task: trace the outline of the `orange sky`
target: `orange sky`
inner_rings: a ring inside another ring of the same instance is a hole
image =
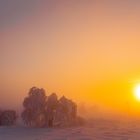
[[[133,0],[123,1],[117,0],[113,2],[110,0],[97,2],[96,0],[90,1],[69,1],[63,0],[59,1],[53,0],[51,3],[49,0],[43,1],[42,0],[29,2],[26,0],[23,2],[17,0],[13,0],[13,2],[0,2],[1,7],[0,36],[0,68],[0,91],[1,99],[0,97],[1,106],[16,107],[20,105],[29,88],[33,86],[36,86],[45,88],[47,93],[55,92],[59,94],[59,96],[63,94],[79,102],[84,102],[92,104],[96,104],[103,107],[111,109],[118,112],[136,114],[140,113],[140,104],[133,96],[133,89],[136,84],[140,82],[140,9],[140,2]]]

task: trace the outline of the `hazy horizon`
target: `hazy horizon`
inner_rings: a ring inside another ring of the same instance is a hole
[[[27,96],[28,90],[33,86],[46,89],[46,96],[54,92],[60,96],[64,95],[78,103],[83,103],[101,108],[101,110],[108,110],[109,113],[126,114],[134,116],[140,116],[140,101],[134,98],[133,90],[136,85],[140,83],[140,5],[140,1],[136,0],[129,0],[125,1],[119,0],[114,1],[110,0],[103,1],[91,0],[82,1],[76,0],[45,0],[30,0],[32,1],[23,0],[0,0],[0,80],[0,108],[17,108],[21,107],[24,97]]]

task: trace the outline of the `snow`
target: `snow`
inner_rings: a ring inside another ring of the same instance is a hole
[[[106,120],[93,120],[93,121],[89,123],[84,126],[79,127],[61,128],[29,128],[24,126],[0,127],[0,140],[140,140],[140,121],[136,122],[132,121],[132,122],[110,121]]]

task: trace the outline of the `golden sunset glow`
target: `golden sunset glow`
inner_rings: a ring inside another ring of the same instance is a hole
[[[140,0],[0,0],[0,140],[15,140],[19,138],[32,140],[35,139],[41,140],[42,139],[61,139],[65,140],[69,137],[73,140],[90,139],[105,140],[114,140],[123,139],[140,140]],[[26,138],[25,134],[31,132]]]
[[[23,98],[27,93],[29,88],[33,86],[46,89],[47,94],[54,92],[59,96],[65,95],[69,98],[74,100],[78,103],[83,102],[92,106],[97,106],[98,110],[107,110],[111,114],[115,113],[133,116],[140,116],[140,105],[138,101],[140,98],[140,84],[136,84],[135,82],[130,82],[140,78],[140,14],[139,1],[131,1],[115,0],[117,1],[109,0],[105,1],[101,0],[97,1],[93,0],[89,1],[66,0],[58,1],[59,0],[49,1],[20,1],[16,0],[15,3],[3,1],[0,10],[1,15],[0,26],[1,31],[0,34],[0,85],[0,98],[1,106],[6,106],[18,108],[22,103]]]

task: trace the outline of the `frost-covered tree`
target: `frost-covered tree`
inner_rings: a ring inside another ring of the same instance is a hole
[[[63,96],[58,101],[57,95],[54,93],[47,97],[45,94],[45,93],[44,89],[40,89],[36,87],[32,87],[29,91],[28,96],[25,98],[23,102],[24,110],[22,113],[22,118],[25,124],[29,126],[36,127],[41,127],[48,126],[46,127],[59,126],[68,126],[75,123],[75,121],[77,117],[77,105],[72,101]]]
[[[25,124],[29,126],[37,127],[41,127],[45,125],[46,120],[45,119],[45,114],[46,100],[47,98],[45,94],[45,90],[44,89],[40,89],[36,87],[33,87],[29,90],[28,97],[25,98],[23,102],[24,110],[22,113],[22,118]]]
[[[74,124],[77,114],[77,108],[76,104],[72,101],[63,96],[63,97],[60,98],[58,102],[57,109],[56,107],[55,119],[55,123],[60,126],[68,126]]]
[[[48,97],[46,105],[46,114],[45,112],[46,116],[46,124],[48,127],[52,127],[54,124],[53,125],[54,121],[54,118],[58,103],[57,95],[54,93],[53,93]]]

